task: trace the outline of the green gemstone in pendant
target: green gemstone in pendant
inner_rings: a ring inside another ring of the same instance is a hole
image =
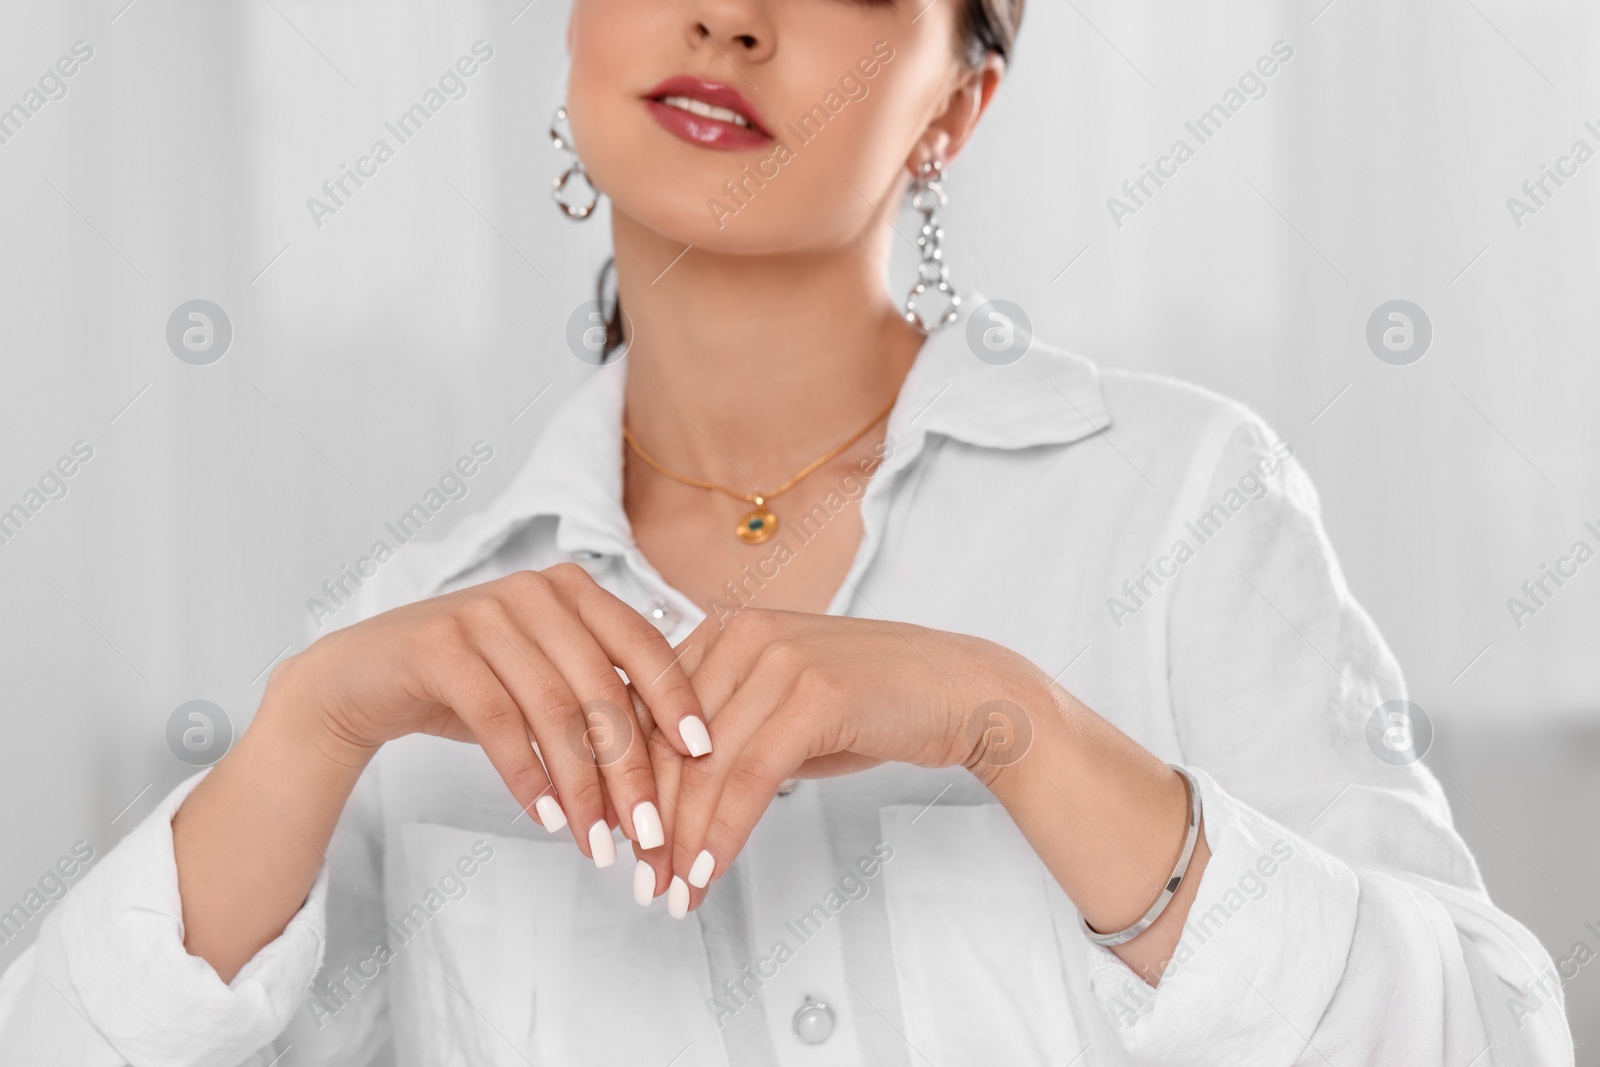
[[[778,520],[775,514],[763,505],[742,517],[735,531],[736,535],[742,541],[748,544],[760,544],[771,538],[776,531]]]

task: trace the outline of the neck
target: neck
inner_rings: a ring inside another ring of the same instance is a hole
[[[744,489],[751,482],[770,487],[859,430],[897,392],[923,341],[882,289],[882,269],[892,232],[886,224],[872,228],[854,245],[807,255],[723,255],[683,246],[613,211],[618,292],[631,329],[626,371],[626,420],[638,441],[663,463],[682,473]]]

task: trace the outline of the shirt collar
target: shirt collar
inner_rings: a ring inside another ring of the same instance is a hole
[[[1105,430],[1112,424],[1093,362],[1033,341],[1025,357],[1006,366],[978,360],[967,338],[973,310],[984,305],[982,296],[965,300],[957,321],[928,338],[908,375],[889,419],[887,433],[893,449],[875,477],[881,480],[914,461],[932,434],[985,448],[1014,449],[1071,443]],[[566,553],[626,554],[634,545],[622,501],[624,364],[597,368],[552,416],[523,469],[487,510],[471,516],[440,545],[439,566],[425,576],[428,595],[488,558],[529,522],[541,516],[556,518],[556,546]]]
[[[984,297],[975,295],[964,301],[957,321],[929,338],[908,375],[890,419],[888,433],[900,463],[909,462],[919,452],[927,436],[937,434],[977,446],[1006,449],[1070,443],[1106,429],[1112,422],[1100,388],[1097,368],[1089,361],[1033,340],[1024,356],[1012,364],[996,365],[980,360],[974,353],[982,345],[982,331],[991,325],[987,314],[975,324],[972,316],[987,305]]]

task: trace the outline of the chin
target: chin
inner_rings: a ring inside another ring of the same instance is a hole
[[[658,166],[636,162],[609,181],[597,175],[615,211],[669,241],[709,252],[734,255],[783,255],[840,248],[856,240],[869,221],[871,207],[843,182],[835,181],[832,186],[809,181],[801,174],[784,175],[762,188],[749,184],[750,193],[736,190],[739,199],[731,198],[725,185],[740,176],[747,159],[729,155],[725,160],[691,166],[675,165],[664,159]],[[841,200],[839,188],[850,198]]]

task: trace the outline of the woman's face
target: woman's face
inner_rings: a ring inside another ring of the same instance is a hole
[[[575,146],[595,184],[611,198],[614,210],[667,237],[708,250],[739,254],[789,253],[841,247],[856,240],[876,219],[910,163],[948,152],[948,139],[935,122],[968,73],[955,48],[955,0],[576,0],[568,39],[572,59],[567,107]]]

